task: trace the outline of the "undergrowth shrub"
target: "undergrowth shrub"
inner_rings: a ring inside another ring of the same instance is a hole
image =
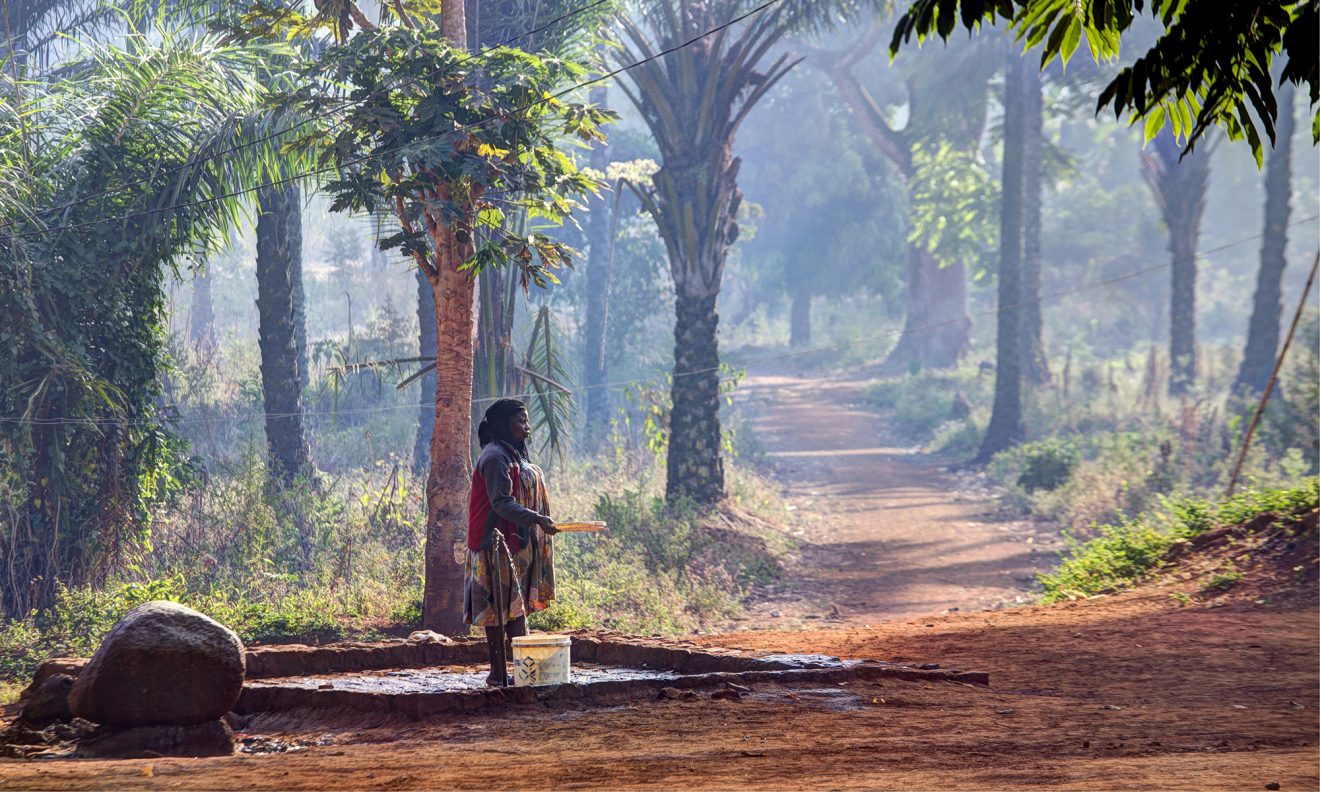
[[[945,436],[957,430],[946,425],[966,429],[976,426],[970,419],[977,404],[988,403],[993,377],[975,366],[965,365],[953,370],[920,370],[915,373],[878,380],[867,389],[866,399],[874,407],[891,412],[899,430],[912,440],[929,441],[938,430]]]
[[[608,484],[589,511],[593,518],[605,521],[610,528],[604,533],[563,535],[555,540],[557,598],[547,610],[533,615],[529,623],[537,629],[560,630],[592,626],[647,633],[674,633],[696,629],[709,621],[737,615],[750,582],[776,577],[780,571],[776,558],[784,540],[776,542],[712,524],[725,518],[718,512],[704,514],[688,506],[669,507],[656,493],[620,487],[615,495]],[[775,505],[763,485],[754,485],[755,476],[742,475],[743,496],[756,496],[759,507]],[[567,517],[579,517],[583,512],[579,495],[576,510]]]
[[[1219,526],[1240,524],[1264,513],[1273,513],[1285,518],[1300,516],[1320,505],[1320,482],[1313,478],[1297,487],[1246,491],[1218,502],[1196,498],[1162,498],[1159,508],[1133,518],[1094,528],[1095,537],[1083,542],[1071,541],[1068,553],[1056,571],[1037,576],[1043,588],[1042,600],[1047,603],[1122,590],[1132,586],[1162,566],[1165,553],[1178,541],[1196,536]],[[1230,569],[1218,586],[1231,586],[1241,579],[1241,574]]]

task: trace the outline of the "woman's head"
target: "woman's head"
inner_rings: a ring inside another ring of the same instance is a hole
[[[478,443],[483,447],[496,440],[501,441],[521,453],[526,453],[525,442],[530,433],[530,425],[526,404],[516,399],[505,398],[498,400],[488,408],[478,428]]]

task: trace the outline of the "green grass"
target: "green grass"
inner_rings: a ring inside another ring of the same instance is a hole
[[[1055,572],[1039,575],[1039,581],[1043,587],[1042,602],[1052,602],[1118,591],[1134,586],[1162,565],[1165,554],[1174,543],[1199,535],[1218,526],[1242,523],[1262,513],[1273,513],[1283,516],[1299,516],[1316,507],[1320,497],[1320,484],[1312,477],[1298,487],[1246,491],[1231,498],[1217,502],[1194,498],[1164,499],[1162,509],[1144,513],[1135,518],[1096,528],[1096,536],[1088,541],[1075,544]],[[1232,568],[1211,579],[1211,586],[1230,587],[1241,580],[1241,573]]]

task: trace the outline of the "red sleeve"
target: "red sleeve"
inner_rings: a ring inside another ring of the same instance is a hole
[[[491,506],[484,480],[479,470],[474,470],[471,481],[469,505],[467,545],[470,550],[480,550],[486,524],[491,512]]]

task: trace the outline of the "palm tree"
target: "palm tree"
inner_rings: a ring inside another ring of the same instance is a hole
[[[297,184],[290,182],[257,190],[256,264],[260,362],[269,464],[273,478],[286,484],[308,473],[311,455],[303,424],[302,394],[307,365],[305,357],[305,318],[299,308],[302,277],[302,229],[300,191]],[[304,326],[303,334],[297,332],[300,321]]]
[[[123,48],[86,44],[80,56],[59,66],[65,78],[28,83],[41,94],[25,108],[23,123],[0,124],[0,215],[6,230],[0,240],[0,308],[11,332],[0,356],[0,413],[11,419],[1,426],[0,481],[24,482],[21,503],[4,511],[4,610],[13,616],[48,604],[57,584],[80,585],[105,577],[137,539],[147,509],[177,487],[178,445],[157,405],[164,348],[165,275],[199,252],[220,247],[240,217],[238,193],[256,178],[275,144],[237,148],[264,135],[257,110],[264,90],[250,75],[261,54],[251,47],[223,45],[212,38],[187,38],[166,30],[151,37],[133,33]]]
[[[1195,380],[1197,365],[1195,326],[1196,249],[1209,181],[1209,162],[1212,146],[1203,144],[1187,153],[1171,132],[1165,131],[1154,138],[1142,156],[1142,171],[1160,210],[1168,235],[1168,245],[1171,258],[1171,281],[1169,349],[1171,374],[1169,388],[1170,395],[1184,395]]]
[[[728,251],[738,236],[738,212],[743,198],[736,181],[741,161],[732,153],[736,131],[753,107],[798,61],[785,54],[771,56],[771,51],[787,32],[821,27],[856,4],[803,0],[785,0],[771,8],[757,6],[748,0],[645,0],[634,17],[622,19],[623,42],[616,55],[621,64],[636,64],[619,85],[647,124],[660,150],[662,163],[649,184],[635,188],[646,210],[653,216],[666,248],[676,293],[675,360],[672,378],[666,494],[669,502],[687,498],[699,504],[713,504],[724,496],[724,475],[721,445],[717,298],[720,294]]]

